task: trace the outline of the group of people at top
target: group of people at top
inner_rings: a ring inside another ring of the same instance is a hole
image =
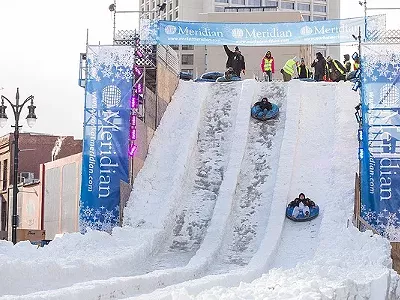
[[[347,80],[359,68],[360,64],[358,57],[351,63],[349,54],[345,54],[343,64],[339,61],[328,56],[326,60],[320,52],[316,52],[316,57],[310,67],[315,69],[312,73],[308,67],[307,67],[303,58],[299,59],[296,56],[288,60],[280,71],[285,82],[290,81],[296,74],[299,79],[313,78],[316,81],[329,81],[338,82],[342,80]],[[224,49],[228,58],[226,64],[227,71],[225,73],[226,81],[230,81],[233,77],[240,78],[241,74],[245,74],[245,60],[237,45],[233,51],[230,50],[227,45],[224,45]],[[272,81],[272,74],[275,73],[275,63],[271,51],[267,51],[265,55],[262,59],[260,67],[265,81]]]

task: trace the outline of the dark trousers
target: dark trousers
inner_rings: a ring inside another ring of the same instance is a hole
[[[264,80],[267,81],[271,82],[272,80],[272,71],[270,70],[268,71],[264,71]]]
[[[241,77],[241,70],[235,69],[234,68],[234,73],[237,77]]]

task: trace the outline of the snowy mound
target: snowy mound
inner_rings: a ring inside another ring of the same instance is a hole
[[[295,81],[288,83],[259,83],[253,80],[220,84],[181,82],[153,138],[145,165],[137,177],[125,214],[125,226],[114,230],[112,235],[92,231],[86,235],[68,234],[39,250],[26,242],[15,245],[0,241],[0,269],[4,279],[0,283],[0,299],[269,299],[399,299],[398,276],[391,268],[390,245],[386,240],[369,232],[360,233],[351,224],[354,193],[354,175],[357,170],[357,124],[354,118],[354,110],[359,98],[346,83],[314,83]],[[305,223],[296,223],[285,218],[286,204],[301,192],[305,193],[320,206],[320,217]],[[280,107],[278,119],[259,122],[250,117],[250,106],[265,96]]]

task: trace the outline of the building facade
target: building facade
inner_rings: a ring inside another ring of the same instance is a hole
[[[274,1],[268,0],[168,0],[140,0],[140,11],[154,11],[154,13],[144,13],[142,17],[154,19],[159,18],[165,20],[202,21],[201,13],[237,13],[237,18],[228,17],[234,22],[243,22],[242,13],[263,12],[274,11],[283,13],[280,22],[290,22],[294,20],[285,17],[285,12],[299,12],[301,16],[300,21],[314,21],[340,18],[340,0],[278,0]],[[216,66],[206,65],[206,69],[202,68],[206,60],[201,51],[196,51],[195,47],[191,45],[175,45],[171,47],[178,52],[181,60],[181,71],[191,73],[198,77],[204,70],[211,71],[217,70]],[[339,45],[329,47],[323,45],[311,47],[311,56],[314,57],[316,52],[320,52],[325,56],[329,55],[338,59],[340,52]],[[167,3],[165,12],[157,13],[157,6],[163,2]],[[219,22],[224,21],[225,17],[221,15],[218,19]],[[252,18],[246,21],[251,22]]]
[[[72,136],[64,137],[50,135],[29,133],[20,133],[19,138],[19,147],[20,151],[19,156],[18,184],[23,187],[39,182],[40,164],[81,152],[82,150],[82,140],[75,140]],[[11,234],[12,198],[12,184],[14,179],[13,174],[14,174],[13,163],[14,158],[13,151],[13,145],[14,139],[13,134],[8,134],[0,137],[0,232],[8,232],[9,237]],[[24,189],[20,188],[20,192],[18,196],[18,200],[22,199]],[[38,191],[33,190],[28,193],[38,194]],[[20,207],[17,209],[20,211],[26,208]],[[39,198],[39,195],[33,196]],[[29,189],[26,187],[25,190]]]

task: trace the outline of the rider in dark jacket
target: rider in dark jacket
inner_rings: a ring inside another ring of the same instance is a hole
[[[267,109],[268,110],[272,110],[272,105],[269,101],[268,98],[264,97],[261,101],[255,103],[254,106],[258,106],[263,110]]]
[[[298,198],[290,202],[288,206],[290,207],[294,207],[299,206],[299,205],[301,202],[306,206],[311,207],[315,206],[315,203],[311,200],[309,198],[305,198],[305,194],[304,193],[300,193]]]
[[[232,67],[236,75],[236,76],[240,77],[242,70],[244,75],[245,73],[245,62],[244,57],[241,53],[238,46],[235,47],[235,51],[234,52],[230,50],[227,46],[228,45],[224,45],[224,49],[227,55],[226,69],[227,68]]]

